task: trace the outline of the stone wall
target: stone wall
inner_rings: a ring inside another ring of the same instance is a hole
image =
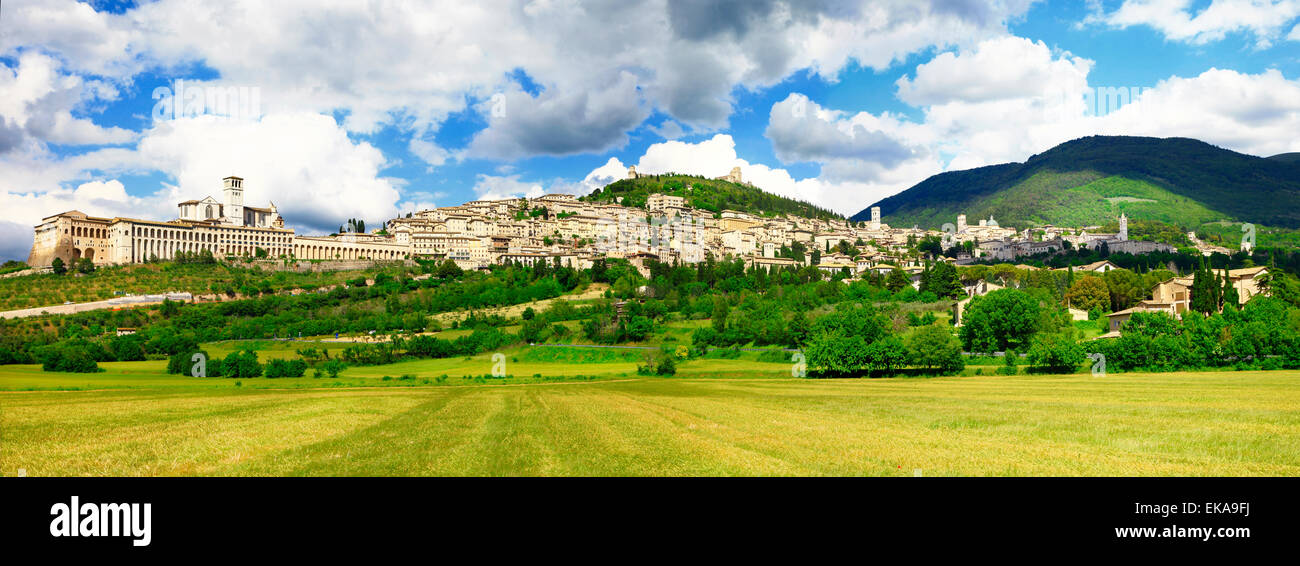
[[[267,271],[279,271],[304,273],[313,272],[318,273],[325,272],[359,270],[369,269],[380,265],[389,266],[399,263],[408,267],[418,267],[417,263],[410,260],[389,261],[367,260],[327,261],[315,261],[299,260],[287,262],[283,260],[269,260],[256,260],[248,264],[238,261],[233,262],[234,265],[244,265],[261,269]]]

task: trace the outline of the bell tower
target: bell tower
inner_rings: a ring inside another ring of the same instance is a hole
[[[225,200],[225,215],[228,222],[240,226],[244,226],[243,189],[242,185],[243,179],[235,176],[230,176],[223,179],[223,189]]]

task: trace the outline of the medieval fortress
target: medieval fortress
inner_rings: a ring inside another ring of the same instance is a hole
[[[484,269],[494,264],[542,262],[585,269],[601,258],[624,258],[644,271],[646,260],[689,263],[704,261],[706,256],[743,258],[749,266],[803,266],[811,262],[781,257],[780,249],[801,246],[809,252],[820,251],[817,267],[829,272],[885,272],[897,268],[920,271],[919,260],[909,248],[924,236],[942,236],[946,247],[972,241],[971,251],[959,255],[958,262],[976,257],[1006,259],[1065,248],[1063,242],[1089,246],[1107,244],[1110,250],[1140,253],[1169,248],[1164,244],[1127,240],[1127,219],[1121,215],[1118,235],[1049,227],[1018,232],[989,218],[971,226],[962,214],[942,232],[890,227],[881,221],[879,207],[873,207],[870,222],[760,216],[730,209],[715,213],[690,207],[685,196],[650,194],[644,209],[610,203],[584,202],[569,194],[549,194],[538,197],[472,201],[462,205],[426,210],[390,220],[374,232],[303,236],[286,227],[274,202],[263,208],[244,204],[244,179],[233,176],[222,179],[222,201],[210,197],[178,203],[178,218],[169,221],[93,217],[75,210],[49,216],[37,225],[28,264],[34,267],[49,266],[56,257],[69,264],[85,258],[100,266],[172,259],[179,253],[209,252],[216,258],[259,257],[288,260],[329,261],[433,259],[451,260],[464,269]],[[844,241],[860,251],[851,257],[835,250]],[[740,169],[718,179],[742,183]],[[629,167],[628,178],[642,176]]]

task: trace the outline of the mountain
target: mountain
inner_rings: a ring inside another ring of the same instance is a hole
[[[824,219],[843,219],[842,215],[805,202],[769,193],[750,185],[717,179],[710,179],[700,176],[667,174],[663,175],[646,175],[633,179],[618,180],[579,199],[591,202],[621,202],[624,206],[645,207],[647,195],[655,193],[684,197],[690,206],[718,213],[724,210],[735,210],[763,216],[791,215]]]
[[[971,223],[991,215],[1002,224],[1019,228],[1046,224],[1077,226],[1105,224],[1123,212],[1134,219],[1163,221],[1190,230],[1205,224],[1227,220],[1288,228],[1300,228],[1300,161],[1295,153],[1263,158],[1230,151],[1194,139],[1115,136],[1092,136],[1063,143],[1022,163],[1011,163],[937,174],[904,191],[875,203],[887,223],[898,226],[938,227],[964,212]],[[870,206],[850,218],[855,221],[870,220]]]

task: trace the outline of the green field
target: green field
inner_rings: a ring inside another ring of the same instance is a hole
[[[809,380],[789,378],[789,364],[717,359],[684,362],[677,378],[637,377],[635,353],[544,351],[508,351],[510,378],[467,378],[490,371],[490,356],[351,368],[337,379],[203,379],[164,375],[161,362],[106,363],[104,374],[82,375],[44,373],[34,366],[0,367],[0,474],[9,475],[201,475],[903,475],[1188,475],[1300,476],[1300,372],[1214,372],[1090,375]]]

